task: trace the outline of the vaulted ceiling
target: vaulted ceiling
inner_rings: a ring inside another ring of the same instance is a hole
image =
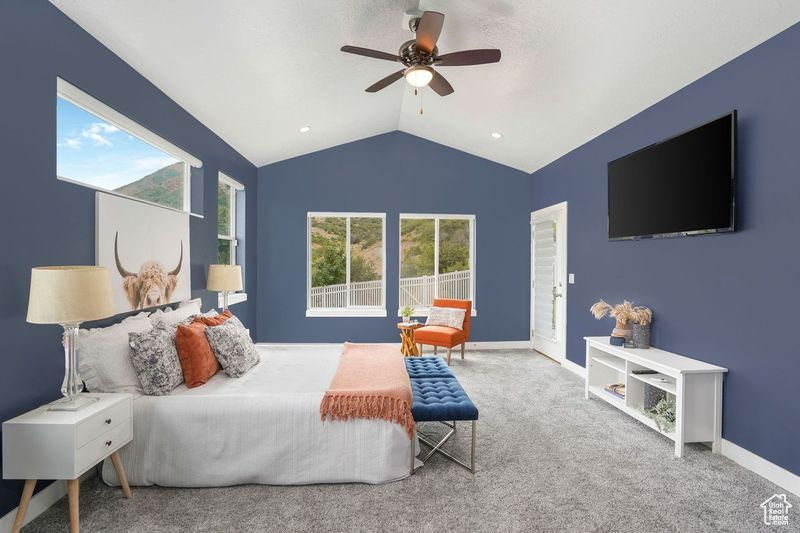
[[[55,5],[251,161],[259,166],[389,131],[400,130],[531,173],[799,21],[800,3],[796,0],[612,0],[598,1],[558,0],[420,0],[192,1],[188,0],[51,0]],[[404,12],[434,10],[447,15],[439,45],[440,53],[472,48],[501,48],[501,63],[480,66],[439,68],[456,90],[443,99],[426,87],[417,97],[403,80],[373,95],[363,89],[399,68],[393,63],[341,53],[339,47],[349,44],[395,53],[401,43],[414,37],[404,23]],[[502,139],[491,138],[492,131],[502,133]],[[301,126],[310,126],[311,132],[299,133]]]

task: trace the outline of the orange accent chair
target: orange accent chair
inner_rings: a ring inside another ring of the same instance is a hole
[[[420,354],[422,345],[434,345],[434,353],[437,353],[437,347],[442,347],[447,348],[447,364],[450,365],[451,353],[452,349],[460,344],[461,346],[461,358],[464,359],[465,351],[465,343],[469,340],[471,312],[471,300],[445,299],[434,299],[432,306],[438,307],[461,308],[465,309],[465,314],[462,329],[458,329],[444,326],[424,326],[417,329],[414,333],[415,340],[420,346]]]

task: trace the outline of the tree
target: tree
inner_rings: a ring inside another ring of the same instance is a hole
[[[346,283],[346,262],[344,245],[333,240],[328,240],[322,247],[321,253],[313,263],[312,268],[312,286],[317,287]]]
[[[359,255],[352,255],[350,268],[351,280],[353,282],[362,282],[379,280],[380,276],[376,271],[374,264],[363,257]]]

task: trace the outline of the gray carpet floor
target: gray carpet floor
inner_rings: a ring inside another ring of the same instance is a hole
[[[790,516],[790,526],[765,527],[759,504],[775,493],[787,492],[703,446],[690,445],[682,459],[674,458],[672,442],[601,401],[583,399],[583,381],[547,359],[527,350],[468,352],[466,361],[455,360],[452,368],[480,410],[476,472],[475,476],[437,455],[409,479],[378,486],[355,484],[288,487],[251,485],[211,489],[134,488],[134,499],[124,500],[119,489],[107,487],[94,477],[81,486],[82,532],[321,532],[392,531],[414,532],[465,531],[538,531],[711,532],[800,531],[800,500],[789,494],[796,516]],[[23,529],[24,533],[68,531],[66,497]],[[467,425],[455,447],[467,451]]]

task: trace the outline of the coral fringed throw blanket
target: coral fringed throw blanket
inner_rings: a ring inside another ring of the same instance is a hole
[[[411,387],[403,356],[396,346],[345,343],[338,367],[333,379],[320,404],[321,420],[347,420],[356,418],[373,419],[381,419],[401,425],[405,428],[410,438],[414,436],[415,426],[411,411],[412,399]]]

